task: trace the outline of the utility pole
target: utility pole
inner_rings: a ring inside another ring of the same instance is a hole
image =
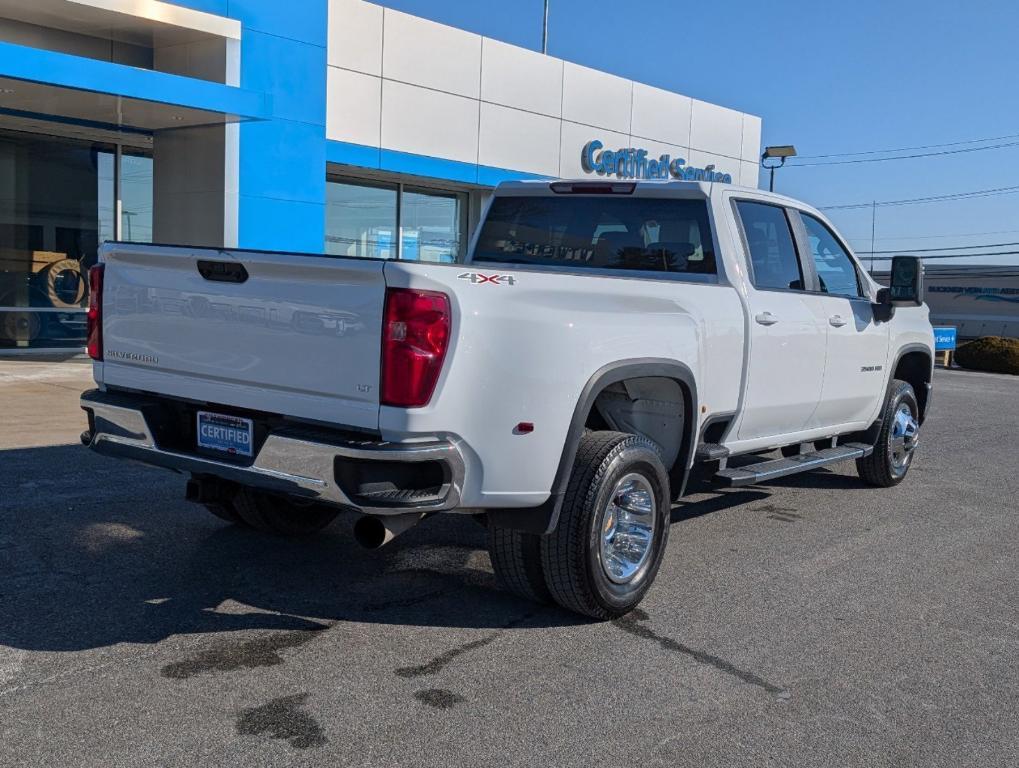
[[[544,0],[544,13],[543,20],[542,43],[542,53],[548,55],[548,35],[549,13],[549,6],[550,0]]]
[[[875,244],[876,236],[875,238],[876,228],[876,208],[877,204],[875,200],[872,203],[872,227],[870,271],[873,276],[874,270]]]

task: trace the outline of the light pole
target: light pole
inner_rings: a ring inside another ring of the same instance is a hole
[[[779,145],[766,147],[761,159],[762,166],[770,171],[769,191],[774,191],[774,169],[784,166],[786,160],[790,157],[795,157],[797,154],[795,147],[791,145]],[[779,159],[778,165],[765,165],[765,161],[769,159]]]
[[[127,222],[127,242],[133,242],[132,231],[132,222],[133,218],[138,213],[125,210],[121,213]]]
[[[549,11],[549,4],[550,0],[544,0],[544,13],[543,20],[542,43],[542,53],[547,55],[548,51],[548,33]]]

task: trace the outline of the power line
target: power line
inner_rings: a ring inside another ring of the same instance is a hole
[[[856,253],[875,254],[894,254],[921,253],[945,251],[971,250],[1006,247],[1019,246],[1019,242],[1010,242],[1006,243],[999,243],[979,245],[960,245],[947,247],[918,249],[901,249],[878,251],[859,251]]]
[[[924,255],[919,257],[924,260],[935,259],[962,258],[976,258],[994,256],[1019,255],[1019,250],[1013,250],[1011,251],[1002,251],[982,253],[950,254]],[[915,254],[905,252],[890,252],[885,255],[875,255],[871,256],[866,252],[856,252],[858,256],[868,256],[869,260],[890,260],[893,255],[905,255],[910,256]]]
[[[894,155],[886,157],[874,157],[812,162],[789,162],[785,167],[808,167],[871,163],[922,158],[960,154],[1013,147],[1019,146],[1019,140],[992,145],[950,150],[945,150],[904,155]]]
[[[874,150],[844,153],[835,153],[807,156],[800,156],[800,159],[821,159],[864,156],[868,155],[918,151],[958,146],[995,141],[1003,141],[1013,139],[1019,139],[1019,133],[1001,136],[944,143],[880,150]]]
[[[874,239],[879,241],[894,240],[922,240],[939,239],[961,237],[972,237],[993,235],[1012,234],[1019,232],[1019,230],[1002,230],[964,233],[956,233],[932,235],[928,234],[924,235],[879,236]],[[859,240],[870,239],[870,234],[865,235],[846,236],[851,240]]]
[[[1004,187],[918,198],[836,205],[822,206],[820,210],[837,210],[868,209],[874,206],[885,207],[928,203],[958,200],[1012,194],[1019,192],[1019,186]]]

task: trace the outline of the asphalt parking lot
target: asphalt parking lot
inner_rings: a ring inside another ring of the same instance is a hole
[[[910,477],[894,490],[862,486],[851,464],[748,490],[697,495],[674,509],[669,551],[655,587],[639,611],[615,623],[595,624],[508,596],[494,582],[481,528],[467,519],[434,518],[376,554],[359,549],[349,536],[352,519],[341,517],[324,535],[294,543],[233,528],[183,500],[182,477],[93,456],[76,440],[84,424],[76,396],[90,382],[87,364],[0,361],[0,763],[5,766],[273,765],[484,766],[661,765],[670,766],[1013,766],[1019,763],[1019,379],[939,370],[932,414]]]

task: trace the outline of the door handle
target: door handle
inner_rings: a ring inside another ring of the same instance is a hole
[[[776,324],[780,320],[770,312],[766,311],[755,315],[755,321],[759,324],[765,326],[770,326]]]
[[[848,321],[842,318],[840,315],[837,314],[829,318],[829,323],[834,327],[841,327],[846,325]]]

